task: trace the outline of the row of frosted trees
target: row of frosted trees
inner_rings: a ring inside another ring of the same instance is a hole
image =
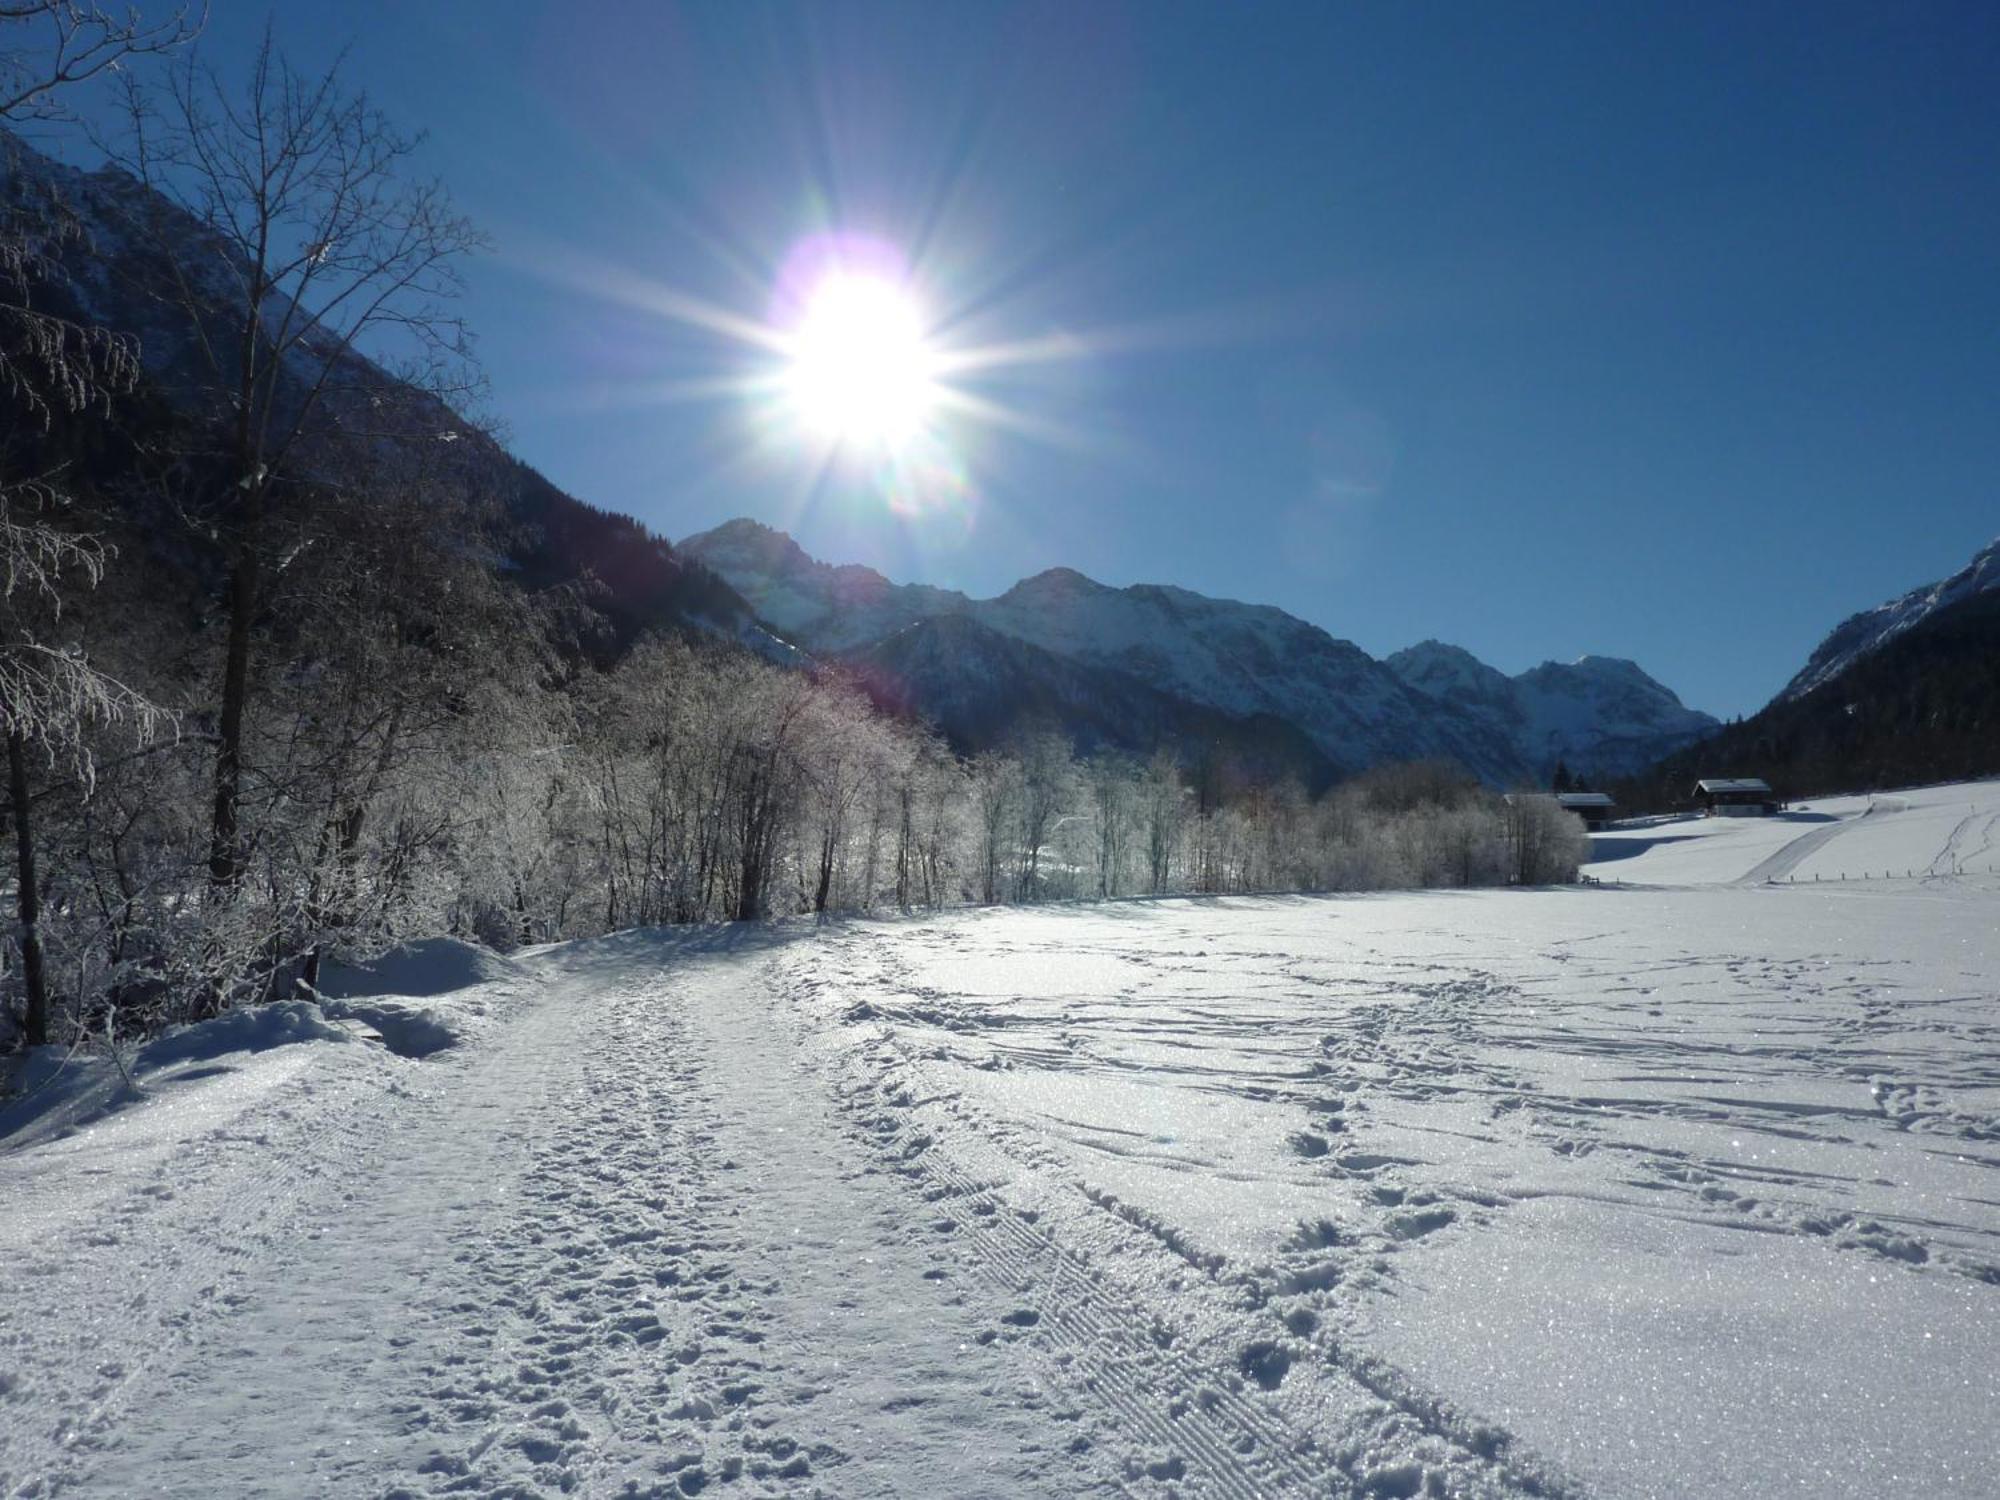
[[[1107,898],[1141,894],[1345,890],[1551,882],[1573,879],[1585,846],[1580,825],[1542,798],[1507,801],[1446,766],[1391,767],[1356,778],[1315,801],[1294,783],[1238,786],[1225,796],[1203,792],[1203,776],[1164,751],[1143,762],[1110,754],[1078,759],[1060,733],[1026,732],[1007,748],[962,760],[924,727],[878,713],[843,676],[774,667],[735,650],[656,640],[580,687],[564,710],[569,738],[511,754],[511,774],[492,777],[525,823],[499,841],[524,855],[507,878],[513,938],[537,941],[630,925],[939,906]],[[463,924],[494,923],[491,887],[455,916]]]

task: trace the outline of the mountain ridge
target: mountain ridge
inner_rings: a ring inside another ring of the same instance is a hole
[[[838,657],[867,651],[922,620],[961,615],[1008,639],[1232,717],[1287,721],[1303,732],[1332,763],[1349,772],[1389,760],[1445,757],[1500,785],[1542,780],[1558,760],[1610,775],[1648,763],[1715,725],[1627,660],[1592,656],[1567,666],[1551,662],[1511,680],[1459,649],[1428,642],[1463,672],[1461,657],[1504,687],[1488,690],[1493,703],[1471,703],[1417,669],[1410,651],[1379,662],[1356,645],[1274,606],[1214,598],[1173,584],[1106,585],[1066,566],[1044,569],[987,600],[925,584],[896,584],[872,568],[816,560],[786,532],[742,517],[681,540],[681,549],[725,578],[771,628],[805,650]],[[1592,703],[1604,707],[1602,732],[1592,732]],[[939,693],[938,666],[932,662],[928,680]]]

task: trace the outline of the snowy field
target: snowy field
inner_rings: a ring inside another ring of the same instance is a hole
[[[2000,874],[2000,796],[1991,782],[1808,801],[1772,817],[1690,817],[1593,834],[1593,859],[1584,870],[1597,879],[1652,885],[1754,884]]]
[[[2000,783],[1813,804],[1784,819],[1689,821],[1598,834],[1595,888],[1345,897],[1146,901],[829,925],[628,935],[498,959],[439,944],[335,985],[346,998],[236,1018],[155,1044],[133,1060],[139,1099],[112,1070],[70,1070],[0,1115],[0,1495],[1039,1495],[1890,1496],[2000,1493]]]

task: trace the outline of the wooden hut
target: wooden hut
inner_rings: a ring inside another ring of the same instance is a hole
[[[1592,791],[1555,793],[1555,799],[1560,807],[1581,817],[1588,828],[1595,830],[1609,825],[1616,816],[1616,800],[1608,793]]]
[[[1706,778],[1698,781],[1695,790],[1695,800],[1706,816],[1761,816],[1774,814],[1779,808],[1778,798],[1767,782],[1759,778]]]

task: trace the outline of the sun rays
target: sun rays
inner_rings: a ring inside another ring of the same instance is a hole
[[[862,496],[941,541],[969,536],[1004,439],[1113,457],[1119,447],[1109,432],[1087,429],[1062,415],[1064,385],[1094,360],[1132,347],[1131,329],[1093,334],[1049,327],[981,339],[974,330],[1003,329],[1010,309],[982,296],[954,304],[944,276],[910,260],[885,237],[831,229],[800,238],[759,278],[732,276],[732,281],[766,287],[762,309],[726,303],[562,247],[544,246],[523,261],[533,272],[639,316],[633,337],[643,345],[648,323],[673,328],[676,374],[663,378],[634,370],[597,388],[596,401],[635,410],[700,404],[717,408],[717,440],[706,456],[714,479],[775,481],[793,492],[797,510],[828,489]]]

